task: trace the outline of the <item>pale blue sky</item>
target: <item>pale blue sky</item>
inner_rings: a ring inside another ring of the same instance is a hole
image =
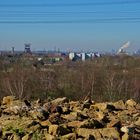
[[[52,50],[55,48],[60,48],[60,50],[83,50],[87,51],[91,50],[100,51],[110,51],[113,49],[118,49],[121,45],[127,41],[131,42],[130,50],[134,51],[140,48],[140,39],[139,41],[140,33],[140,0],[58,0],[0,0],[0,49],[4,49],[6,50],[11,49],[11,46],[14,46],[18,50],[24,50],[24,43],[32,43],[32,50]]]

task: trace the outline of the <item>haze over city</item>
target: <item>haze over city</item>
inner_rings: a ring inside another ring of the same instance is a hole
[[[139,40],[140,32],[139,28],[140,24],[140,1],[138,0],[79,0],[73,0],[69,1],[61,0],[26,0],[22,1],[16,0],[0,0],[0,50],[7,50],[14,46],[16,50],[24,50],[24,43],[32,43],[32,50],[52,50],[58,47],[60,50],[69,51],[107,51],[118,50],[125,42],[129,41],[132,43],[128,49],[130,51],[134,51],[140,48],[139,46],[140,42]]]

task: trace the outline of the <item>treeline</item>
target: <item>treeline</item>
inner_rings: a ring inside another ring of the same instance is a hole
[[[113,101],[121,99],[128,100],[126,99],[132,98],[140,102],[140,57],[121,56],[111,57],[107,57],[97,58],[95,60],[83,62],[66,62],[62,65],[42,66],[35,67],[32,65],[26,65],[26,63],[21,61],[17,61],[16,63],[10,64],[4,63],[2,59],[0,62],[0,97],[2,98],[3,96],[10,95],[16,96],[18,98],[22,99],[26,98],[31,99],[35,99],[39,98],[44,99],[60,97],[66,96],[70,99],[77,100],[82,100],[88,96],[92,97],[95,101]]]

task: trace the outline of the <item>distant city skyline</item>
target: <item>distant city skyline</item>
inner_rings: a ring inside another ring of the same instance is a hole
[[[50,50],[59,49],[63,51],[102,51],[107,51],[118,50],[125,42],[130,41],[131,43],[127,51],[137,51],[140,47],[140,38],[139,40],[140,32],[140,0],[76,0],[66,1],[62,0],[56,1],[58,0],[26,0],[22,1],[16,0],[1,0],[0,3],[0,50],[9,50],[13,47],[15,47],[15,50],[24,50],[24,43],[31,43],[31,50]]]

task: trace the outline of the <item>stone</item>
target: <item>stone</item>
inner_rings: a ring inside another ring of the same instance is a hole
[[[129,133],[129,131],[128,127],[124,126],[121,128],[121,131],[125,133]]]
[[[15,98],[12,96],[7,96],[3,98],[2,104],[5,105],[11,105],[13,101]]]
[[[82,126],[84,123],[83,121],[70,121],[72,122],[68,122],[67,125],[69,127],[77,128]]]
[[[13,138],[13,140],[20,140],[20,137],[15,134]]]
[[[53,124],[48,120],[44,121],[42,121],[41,120],[40,125],[44,127],[48,127]]]
[[[95,104],[90,106],[91,109],[104,111],[105,110],[107,109],[107,104],[105,103],[97,103]]]
[[[129,140],[130,138],[128,134],[129,133],[126,133],[122,136],[122,140]]]
[[[135,129],[135,127],[129,126],[123,126],[120,130],[125,133],[132,134],[134,133]]]
[[[48,140],[58,140],[54,137],[56,136],[53,136],[47,133],[45,133],[45,139]]]
[[[51,125],[50,124],[49,129],[48,131],[50,135],[56,136],[58,132],[58,127],[60,126],[56,125]]]
[[[120,135],[116,128],[110,128],[96,129],[92,129],[82,128],[78,128],[76,132],[77,132],[78,136],[81,136],[85,138],[90,138],[88,137],[93,136],[95,140],[96,139],[103,139],[101,138],[106,139],[113,139],[114,140],[115,139],[120,140]]]
[[[12,107],[8,107],[2,111],[4,112],[2,113],[9,114],[13,114],[18,115],[20,110],[20,107],[18,106],[10,106]]]
[[[139,102],[136,106],[136,109],[139,110],[140,110],[140,104]]]
[[[121,128],[121,124],[120,120],[116,119],[112,120],[111,121],[111,122],[107,124],[107,127],[111,128],[112,127],[117,127],[118,129]]]
[[[61,116],[64,120],[65,119],[69,121],[73,121],[76,120],[78,116],[77,117],[77,112],[73,112],[67,115],[63,115]]]
[[[79,106],[79,102],[75,101],[70,101],[69,104],[71,110],[74,108]]]
[[[29,114],[32,118],[41,120],[42,121],[46,120],[47,118],[48,120],[49,114],[46,110],[40,109],[36,110],[33,110],[29,111]]]
[[[117,117],[120,121],[121,120],[122,123],[129,122],[131,120],[131,116],[129,115],[127,111],[121,111],[117,113]]]
[[[104,119],[105,118],[105,114],[103,112],[99,111],[100,112],[96,112],[96,117],[98,121],[100,121]]]
[[[76,132],[78,135],[79,136],[83,136],[81,137],[87,138],[91,135],[94,136],[95,139],[100,139],[102,137],[99,131],[95,129],[79,128],[76,130]]]
[[[81,136],[85,138],[89,137],[90,135],[94,137],[95,139],[99,139],[103,138],[108,139],[115,139],[120,140],[120,135],[118,131],[114,128],[110,128],[98,129],[89,129],[83,128],[79,128],[77,129],[77,133],[80,137]]]
[[[70,114],[71,111],[70,111],[69,107],[64,107],[62,108],[63,114]]]
[[[22,136],[22,140],[29,140],[30,138],[29,134],[26,134],[23,138]]]
[[[129,99],[131,100],[127,100],[126,103],[127,106],[135,107],[137,104],[133,99]]]
[[[40,125],[38,124],[33,126],[32,126],[29,128],[25,130],[29,133],[32,132],[33,133],[39,130],[40,129]]]
[[[89,117],[87,113],[87,111],[86,113],[84,109],[83,111],[81,111],[77,112],[77,119],[82,121],[83,120],[90,118]]]
[[[58,98],[54,100],[51,101],[51,104],[55,105],[59,105],[68,101],[69,100],[65,97],[61,98]]]
[[[70,133],[61,137],[59,138],[62,140],[76,140],[76,134],[74,133]]]
[[[91,120],[87,120],[83,121],[80,127],[83,128],[93,128],[91,129],[99,128],[103,128],[104,127],[102,123],[94,119],[89,119]]]
[[[123,139],[123,140],[136,139],[140,140],[140,110],[139,105],[135,101],[131,99],[125,102],[125,103],[121,100],[114,103],[110,102],[102,103],[95,103],[87,101],[75,101],[67,102],[66,98],[59,98],[52,101],[47,102],[45,107],[43,101],[41,105],[40,101],[34,102],[35,101],[30,101],[31,107],[27,107],[23,101],[18,100],[4,97],[2,102],[0,110],[1,114],[0,119],[0,139],[12,139],[19,140],[17,139],[26,140],[33,139],[37,137],[37,139],[55,140],[59,139],[66,140],[76,140],[74,139],[83,140],[114,140],[114,139],[118,140]]]
[[[115,140],[113,139],[120,140],[120,134],[117,130],[116,128],[102,128],[104,129],[99,129],[99,131],[103,138],[110,139],[112,139]]]
[[[53,124],[59,124],[61,120],[59,113],[54,113],[49,116],[49,121]]]
[[[126,109],[126,108],[125,104],[123,100],[120,100],[120,101],[113,103],[113,104],[115,108],[115,109],[122,110]]]
[[[140,116],[135,123],[135,125],[140,126]]]

